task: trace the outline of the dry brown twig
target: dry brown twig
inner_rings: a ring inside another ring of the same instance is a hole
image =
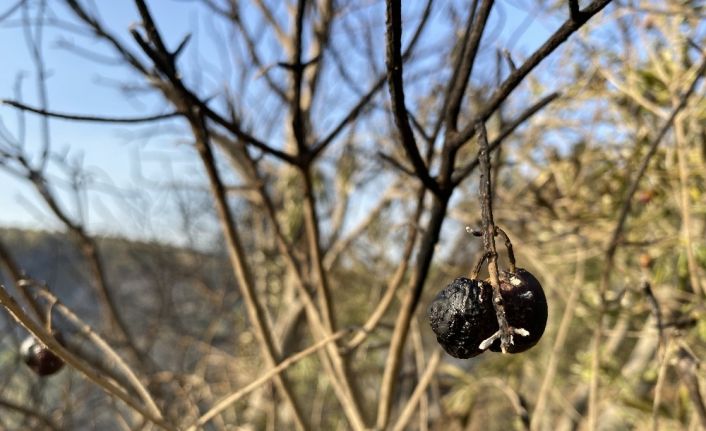
[[[146,408],[138,401],[133,399],[130,395],[113,380],[96,371],[60,344],[53,335],[49,333],[47,329],[30,318],[12,296],[6,291],[5,287],[0,285],[0,302],[20,326],[24,328],[64,361],[100,387],[110,395],[120,399],[133,409],[138,412],[147,420],[167,430],[176,429],[164,419],[159,411],[150,407]]]
[[[323,339],[311,346],[281,361],[277,366],[270,369],[262,374],[254,381],[230,395],[217,402],[214,406],[205,413],[192,425],[187,430],[192,431],[204,425],[230,406],[249,393],[260,387],[285,370],[299,361],[323,348],[328,344],[333,343],[342,338],[350,333],[351,329],[344,329]]]
[[[500,289],[499,275],[497,262],[498,258],[495,242],[495,235],[501,231],[508,245],[508,253],[512,253],[511,243],[502,230],[497,229],[493,220],[491,186],[491,174],[489,152],[486,129],[484,123],[479,123],[478,132],[480,148],[479,152],[480,168],[480,195],[483,230],[484,259],[487,259],[490,284],[493,288],[493,302],[499,327],[498,331],[479,345],[479,350],[486,350],[496,339],[500,339],[502,352],[506,353],[508,348],[513,344],[513,335],[528,336],[529,332],[522,328],[515,328],[509,325],[505,312]],[[511,263],[514,267],[514,255]]]

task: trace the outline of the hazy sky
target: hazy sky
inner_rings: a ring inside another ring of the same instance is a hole
[[[163,189],[164,177],[177,181],[201,178],[200,164],[187,144],[188,135],[169,133],[157,137],[146,134],[154,125],[136,126],[95,124],[50,120],[51,148],[55,152],[67,155],[67,160],[80,160],[98,185],[92,187],[87,197],[88,221],[92,231],[121,234],[131,231],[131,236],[173,237],[180,230],[169,220],[147,226],[139,226],[149,218],[136,207],[158,209],[160,199],[169,200],[169,192]],[[167,112],[171,109],[158,98],[142,96],[126,99],[115,84],[129,82],[140,83],[144,80],[123,66],[100,64],[77,55],[66,45],[83,47],[104,55],[109,51],[89,35],[46,26],[43,35],[43,49],[48,77],[49,109],[68,113],[121,116],[132,116]],[[149,4],[168,45],[174,47],[185,33],[192,31],[194,35],[182,59],[187,70],[205,70],[203,88],[217,88],[225,83],[208,82],[208,76],[216,76],[218,70],[231,64],[222,42],[210,37],[208,29],[214,24],[205,10],[192,1],[152,0]],[[19,10],[0,23],[0,58],[5,59],[0,71],[0,99],[15,99],[18,77],[22,75],[21,87],[22,99],[29,104],[37,106],[36,72],[22,25],[25,15]],[[509,48],[517,60],[530,53],[554,31],[559,24],[535,19],[533,11],[522,10],[512,5],[535,3],[516,0],[496,2],[490,25],[497,26],[500,20],[506,21],[497,41],[491,41],[492,48]],[[52,229],[59,226],[41,203],[32,189],[0,169],[0,225]],[[95,1],[101,21],[139,53],[127,30],[140,19],[131,1]],[[27,149],[40,148],[40,124],[38,116],[26,114],[26,144]],[[17,110],[0,105],[0,120],[10,135],[17,137]],[[49,17],[64,22],[76,22],[60,1],[49,1]],[[66,187],[65,176],[54,167],[50,172],[51,178]],[[0,0],[0,17],[17,2],[8,0]],[[73,200],[65,199],[65,205],[75,214]],[[427,31],[431,32],[443,30],[434,23]],[[515,46],[506,46],[505,40],[516,40]],[[167,122],[162,125],[162,131],[174,126]],[[70,195],[60,192],[64,198]]]

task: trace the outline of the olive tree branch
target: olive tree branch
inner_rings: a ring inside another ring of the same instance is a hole
[[[310,153],[311,157],[316,157],[330,145],[340,133],[358,117],[363,112],[377,92],[381,89],[387,80],[387,76],[383,75],[378,78],[368,91],[359,100],[351,109],[329,133],[312,147]],[[413,52],[414,48],[427,24],[432,8],[434,0],[428,0],[420,22],[416,29],[414,34],[407,47],[402,55],[402,60],[405,61],[409,59]]]
[[[680,97],[678,102],[658,132],[649,145],[647,151],[631,181],[622,204],[615,227],[605,253],[604,265],[599,286],[599,297],[600,303],[597,322],[599,322],[593,334],[592,349],[591,374],[589,390],[588,420],[589,430],[595,430],[597,425],[598,375],[600,364],[600,347],[602,335],[602,321],[606,311],[606,294],[614,266],[615,256],[632,204],[632,200],[647,169],[659,146],[672,126],[677,115],[687,106],[688,102],[695,91],[698,83],[706,71],[706,52],[702,56],[702,61],[687,89]],[[631,176],[629,171],[626,180]]]

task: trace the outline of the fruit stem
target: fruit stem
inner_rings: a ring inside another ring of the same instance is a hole
[[[487,259],[489,254],[485,253],[484,253],[481,257],[472,271],[470,275],[470,279],[474,280],[478,278],[478,274],[479,274],[481,270],[483,265]]]
[[[496,234],[500,234],[504,238],[505,242],[505,246],[507,250],[510,267],[510,272],[514,274],[516,271],[516,263],[512,244],[508,236],[504,230],[497,226],[495,226]]]

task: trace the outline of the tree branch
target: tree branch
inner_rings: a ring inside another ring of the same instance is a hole
[[[354,106],[328,134],[311,148],[310,156],[314,158],[319,155],[327,146],[331,144],[340,133],[354,120],[362,113],[373,97],[382,87],[386,81],[386,76],[384,75],[378,78],[368,92],[364,94]],[[428,0],[420,23],[402,57],[403,62],[410,58],[414,48],[428,22],[434,0]]]
[[[387,0],[386,48],[387,78],[395,123],[400,134],[401,143],[413,167],[417,176],[427,188],[435,194],[440,194],[439,184],[430,176],[427,167],[420,153],[412,130],[407,115],[405,100],[403,80],[403,63],[401,53],[401,0]]]
[[[449,94],[448,102],[450,104],[446,110],[445,119],[447,130],[456,132],[457,126],[457,122],[460,110],[467,86],[472,73],[474,63],[477,56],[478,50],[483,33],[494,2],[493,0],[484,0],[477,12],[471,11],[469,19],[473,24],[468,27],[467,31],[470,31],[467,42],[462,51],[460,65],[456,77],[452,81],[453,85]]]
[[[157,121],[174,118],[183,115],[179,112],[173,112],[165,114],[159,114],[150,116],[136,117],[109,117],[86,115],[62,113],[54,111],[50,111],[30,106],[14,100],[0,100],[0,104],[4,104],[22,110],[48,117],[73,121],[112,123],[141,123]]]
[[[562,95],[558,92],[554,92],[544,97],[528,108],[513,121],[505,126],[498,136],[489,144],[489,151],[492,152],[498,149],[504,140],[510,135],[519,127],[542,109]],[[457,169],[452,178],[453,184],[458,185],[479,166],[480,161],[477,155],[475,158],[464,166]]]
[[[608,5],[613,0],[595,0],[583,10],[579,20],[569,19],[540,47],[519,67],[508,76],[496,90],[480,112],[476,114],[468,126],[461,131],[453,140],[453,147],[459,147],[473,137],[477,123],[486,121],[510,94],[534,68],[546,58],[592,17]]]
[[[631,208],[632,200],[646,171],[660,144],[673,124],[675,118],[686,106],[694,92],[698,83],[706,71],[706,54],[703,54],[701,63],[696,72],[694,77],[686,91],[681,96],[678,102],[667,119],[649,145],[648,149],[631,181],[624,199],[617,221],[606,250],[605,261],[599,286],[599,294],[600,306],[597,321],[599,322],[593,334],[592,349],[591,377],[589,391],[588,417],[589,429],[595,429],[597,418],[598,372],[600,365],[600,341],[602,337],[602,321],[606,311],[605,302],[605,297],[614,265],[615,255]]]

